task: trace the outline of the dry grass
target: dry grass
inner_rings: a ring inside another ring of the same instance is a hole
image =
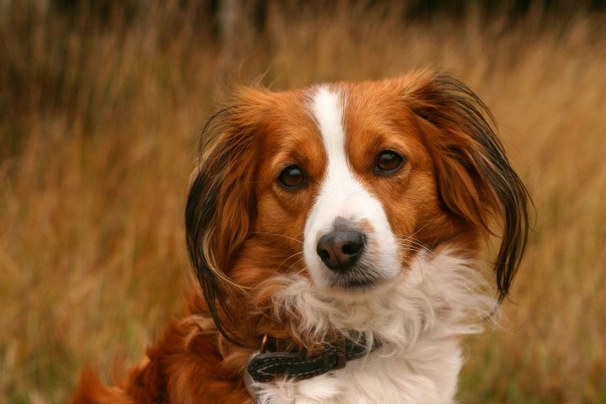
[[[537,222],[501,328],[468,341],[468,361],[462,376],[459,399],[465,403],[507,402],[518,403],[606,402],[606,165],[604,158],[606,138],[606,31],[604,17],[578,13],[563,20],[534,13],[514,26],[506,18],[485,20],[472,10],[459,23],[440,16],[426,23],[401,20],[399,10],[368,9],[341,4],[320,14],[311,9],[294,12],[269,6],[266,31],[257,34],[243,19],[237,41],[217,46],[198,11],[178,9],[176,1],[150,8],[128,23],[101,21],[83,13],[72,20],[55,12],[35,12],[35,7],[0,5],[0,79],[0,295],[3,299],[0,320],[0,401],[45,403],[65,401],[82,367],[89,362],[107,378],[115,356],[131,361],[141,357],[144,346],[158,335],[168,318],[179,313],[183,287],[188,283],[188,263],[184,243],[182,214],[189,174],[193,166],[197,133],[212,110],[213,98],[226,76],[245,82],[264,75],[263,82],[276,90],[325,80],[375,78],[397,75],[414,68],[433,66],[451,70],[478,91],[497,117],[506,145],[536,204]]]

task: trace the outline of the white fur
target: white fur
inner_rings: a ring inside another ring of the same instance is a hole
[[[328,159],[327,172],[316,200],[306,222],[304,237],[304,259],[313,281],[320,287],[327,288],[331,286],[331,279],[336,275],[325,266],[316,252],[317,242],[322,235],[332,230],[336,219],[342,219],[358,226],[363,222],[371,224],[372,232],[368,228],[366,233],[368,247],[363,258],[368,266],[377,272],[376,276],[385,282],[394,279],[400,271],[400,260],[396,241],[380,201],[368,192],[356,178],[348,162],[345,146],[345,135],[342,123],[343,110],[346,101],[341,94],[331,91],[321,86],[314,95],[311,111],[319,127]]]
[[[433,255],[421,253],[411,268],[400,276],[385,293],[364,301],[344,300],[325,294],[306,278],[274,278],[270,282],[284,282],[285,288],[275,299],[276,310],[291,310],[302,314],[305,323],[295,332],[316,336],[320,341],[329,330],[339,329],[345,335],[353,329],[361,333],[370,341],[378,337],[383,345],[364,358],[348,362],[345,368],[306,380],[297,381],[285,380],[274,383],[255,383],[254,387],[258,393],[258,402],[263,404],[412,403],[452,403],[456,389],[457,376],[462,365],[461,351],[458,345],[458,336],[479,333],[495,305],[494,300],[479,292],[485,289],[483,280],[471,263],[458,257],[450,250]]]

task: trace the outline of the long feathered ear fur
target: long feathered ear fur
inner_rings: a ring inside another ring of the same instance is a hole
[[[528,193],[522,182],[511,166],[504,149],[494,130],[494,119],[485,104],[462,82],[444,73],[430,73],[424,72],[409,81],[403,97],[414,113],[435,129],[426,134],[426,141],[435,161],[439,196],[445,207],[459,217],[483,230],[487,234],[492,234],[489,226],[495,219],[502,223],[501,243],[494,267],[500,302],[506,297],[525,249],[529,230]]]
[[[228,270],[252,227],[255,219],[255,175],[256,169],[254,128],[247,121],[248,109],[244,106],[251,104],[236,100],[230,105],[216,113],[205,126],[202,135],[202,159],[196,176],[190,188],[185,214],[187,242],[190,258],[211,314],[218,329],[225,338],[236,344],[243,344],[236,331],[236,320],[230,307],[236,306],[235,300],[243,293],[229,277]],[[246,91],[253,94],[253,90],[241,90],[239,97],[245,96]]]

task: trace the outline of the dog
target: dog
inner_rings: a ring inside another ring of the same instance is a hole
[[[467,86],[446,72],[422,71],[383,81],[340,82],[283,92],[243,87],[214,114],[203,129],[201,163],[192,180],[185,213],[187,244],[200,289],[191,296],[182,318],[172,322],[159,342],[148,348],[146,356],[117,387],[105,387],[90,369],[83,373],[72,403],[453,403],[459,374],[463,361],[458,339],[481,331],[507,295],[525,249],[528,233],[528,191],[512,168],[487,107]],[[497,235],[500,243],[492,267],[494,282],[482,275],[488,240]]]

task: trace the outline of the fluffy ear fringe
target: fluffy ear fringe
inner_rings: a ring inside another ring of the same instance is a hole
[[[503,146],[494,131],[494,119],[485,104],[465,84],[445,73],[424,72],[411,79],[407,77],[404,96],[408,105],[415,114],[430,124],[434,129],[425,137],[430,150],[434,154],[440,198],[445,206],[459,217],[491,234],[490,225],[495,219],[502,223],[503,228],[500,247],[494,266],[500,303],[507,295],[521,260],[527,241],[529,229],[528,192],[509,162]]]
[[[252,129],[237,123],[238,107],[234,105],[218,112],[208,122],[202,133],[202,163],[192,183],[187,201],[185,216],[187,242],[190,258],[210,312],[218,329],[225,338],[238,345],[243,345],[236,331],[236,326],[239,322],[234,316],[232,308],[238,305],[234,302],[242,292],[226,272],[239,249],[246,239],[255,217],[254,182],[255,171],[254,154],[254,138]]]

